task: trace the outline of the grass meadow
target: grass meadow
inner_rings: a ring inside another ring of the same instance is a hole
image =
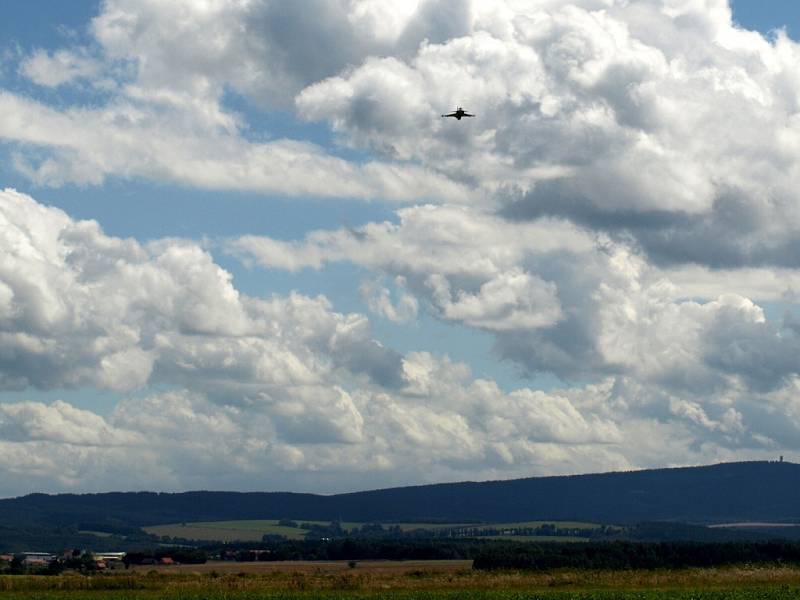
[[[585,571],[559,570],[551,572],[478,572],[471,569],[468,561],[363,561],[351,567],[345,562],[236,563],[232,562],[136,569],[86,577],[74,574],[55,576],[0,576],[0,596],[3,600],[106,599],[220,600],[238,598],[246,600],[340,599],[369,600],[397,599],[446,600],[613,600],[756,600],[800,598],[800,569],[792,567],[741,567],[655,571]]]

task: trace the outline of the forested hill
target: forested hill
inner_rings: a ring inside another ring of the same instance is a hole
[[[286,518],[316,520],[372,521],[437,520],[450,522],[471,521],[575,520],[622,524],[646,521],[721,522],[745,521],[800,522],[800,465],[783,462],[723,463],[711,466],[483,482],[469,482],[407,487],[325,496],[309,494],[220,492],[63,494],[57,495],[34,494],[0,501],[0,525],[35,523],[51,526],[70,525],[80,522],[112,522],[126,527],[185,521]]]

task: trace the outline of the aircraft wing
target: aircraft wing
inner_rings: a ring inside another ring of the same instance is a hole
[[[455,117],[457,116],[455,112],[452,113],[440,115],[443,117]]]
[[[465,117],[474,117],[477,115],[467,113],[463,113],[462,116]]]

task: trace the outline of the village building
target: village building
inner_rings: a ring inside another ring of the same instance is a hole
[[[121,563],[126,555],[126,552],[94,552],[93,556],[95,560],[102,561],[110,565],[113,563]]]
[[[40,567],[47,566],[57,558],[50,553],[42,552],[22,552],[23,560],[23,565],[27,567]]]

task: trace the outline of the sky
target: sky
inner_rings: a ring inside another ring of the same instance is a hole
[[[0,498],[38,492],[193,489],[334,492],[447,481],[480,480],[800,457],[800,44],[800,9],[796,2],[740,0],[296,0],[121,0],[60,2],[5,0],[0,11],[0,460]],[[477,115],[460,121],[439,117],[458,105]]]

